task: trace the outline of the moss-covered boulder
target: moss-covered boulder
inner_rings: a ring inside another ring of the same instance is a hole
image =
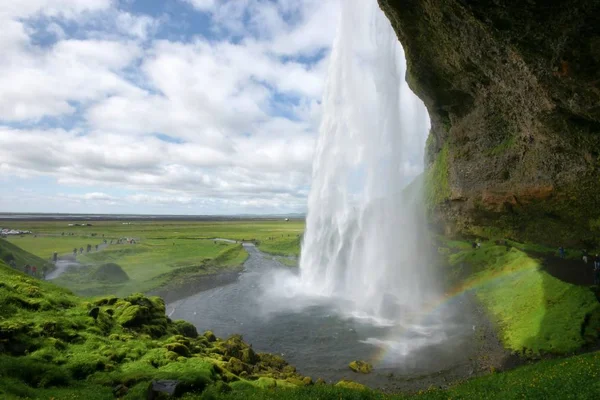
[[[373,369],[372,365],[364,361],[353,361],[349,364],[349,368],[354,372],[359,373],[368,374],[373,371],[371,370]]]
[[[203,336],[208,339],[209,342],[214,342],[216,341],[216,337],[212,331],[207,331],[205,332],[204,332]]]
[[[199,336],[196,327],[192,324],[186,321],[180,320],[176,321],[173,321],[177,329],[180,333],[180,334],[190,338],[196,338]]]

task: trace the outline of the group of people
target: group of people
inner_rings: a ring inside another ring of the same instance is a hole
[[[46,277],[47,271],[47,267],[48,266],[44,265],[38,270],[37,266],[33,265],[33,266],[26,264],[23,269],[26,274],[29,275],[33,277],[45,279]],[[12,268],[17,269],[19,269],[18,268],[15,261],[11,260],[9,264]]]

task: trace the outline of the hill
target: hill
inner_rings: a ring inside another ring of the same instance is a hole
[[[55,266],[50,262],[32,254],[9,242],[3,239],[0,239],[0,259],[8,264],[12,258],[14,260],[18,270],[23,271],[25,265],[37,266],[38,269],[45,265],[50,272]]]

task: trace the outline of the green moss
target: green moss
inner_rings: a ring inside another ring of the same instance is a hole
[[[428,209],[430,210],[450,197],[449,172],[449,146],[447,142],[442,148],[431,167],[425,172],[425,201]]]
[[[359,373],[367,374],[371,372],[373,368],[372,365],[366,362],[362,361],[353,361],[349,364],[349,368],[353,371]]]
[[[529,355],[537,355],[545,353],[569,353],[598,338],[598,326],[589,327],[596,324],[600,315],[600,306],[593,293],[586,288],[568,284],[549,275],[541,269],[541,261],[516,248],[496,245],[488,242],[483,244],[480,249],[463,249],[449,256],[449,262],[453,269],[468,265],[472,274],[462,286],[473,289],[497,325],[504,345],[511,350]]]
[[[356,382],[351,381],[347,380],[342,380],[335,384],[336,388],[337,387],[355,390],[367,390],[369,389],[365,386]]]

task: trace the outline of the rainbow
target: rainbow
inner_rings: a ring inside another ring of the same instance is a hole
[[[493,274],[484,274],[475,277],[461,284],[456,286],[437,299],[424,305],[419,312],[415,312],[409,319],[418,324],[423,320],[441,309],[441,308],[471,291],[495,285],[504,280],[515,277],[522,274],[532,272],[531,268],[524,270],[519,270],[503,271]],[[388,352],[389,348],[385,346],[377,346],[378,349],[369,362],[374,365],[381,363],[384,359]],[[405,328],[399,332],[394,330],[396,340],[398,333],[401,337],[406,330]]]

